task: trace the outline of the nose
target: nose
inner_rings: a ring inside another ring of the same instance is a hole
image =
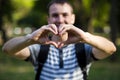
[[[57,20],[59,24],[63,24],[64,22],[64,17],[61,15],[59,15],[57,19]]]

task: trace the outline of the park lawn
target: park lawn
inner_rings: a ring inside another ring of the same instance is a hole
[[[26,61],[21,61],[19,60],[6,55],[5,54],[1,52],[1,47],[0,50],[0,80],[34,80],[35,74],[34,75],[34,70],[31,63],[25,62]],[[91,68],[89,75],[89,80],[120,80],[120,63],[119,61],[113,62],[111,62],[107,60],[104,60],[100,61],[94,62]]]
[[[89,75],[89,80],[120,80],[120,63],[116,62],[111,62],[99,61],[95,63],[94,63],[91,68]]]
[[[5,54],[0,51],[0,80],[34,80],[34,76],[35,76],[34,72],[34,68],[33,68],[31,63],[24,61],[19,60],[9,56]]]

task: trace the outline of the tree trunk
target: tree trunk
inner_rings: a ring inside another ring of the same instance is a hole
[[[111,30],[110,37],[113,43],[116,45],[117,33],[117,28],[118,24],[117,21],[117,5],[116,7],[117,3],[117,0],[111,0],[111,6],[110,19],[110,26]],[[111,58],[111,61],[113,61],[117,58],[116,57],[114,54]]]
[[[0,30],[2,34],[1,34],[3,42],[4,44],[7,40],[7,36],[5,31],[3,27],[3,20],[4,12],[2,11],[5,11],[1,9],[4,7],[3,1],[5,0],[0,0]]]

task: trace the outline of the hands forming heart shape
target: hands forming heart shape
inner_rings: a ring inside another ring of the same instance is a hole
[[[42,44],[51,44],[55,46],[56,48],[60,48],[64,46],[72,43],[76,43],[80,41],[80,39],[76,36],[75,35],[75,34],[67,32],[65,33],[61,36],[62,35],[57,35],[49,33],[48,34],[42,34],[45,36],[46,35],[46,38],[41,36],[40,40],[42,40],[40,41],[44,43]]]
[[[57,34],[59,35],[55,35],[51,33],[48,34],[48,38],[51,42],[51,45],[52,43],[55,47],[59,48],[63,46],[64,45],[64,41],[65,43],[68,39],[68,33],[66,31],[65,33],[61,35]]]
[[[63,33],[61,34],[59,34],[59,32],[58,28],[57,27],[53,27],[53,24],[52,27],[50,25],[49,27],[43,26],[43,28],[41,28],[36,31],[32,33],[34,40],[35,41],[36,41],[41,44],[51,44],[55,46],[56,48],[60,48],[64,46],[72,43],[76,43],[80,41],[80,39],[81,39],[79,34],[76,32],[80,32],[79,31],[75,31],[71,29],[71,26],[68,26],[60,28],[59,29],[61,29],[61,33],[63,30]],[[56,32],[55,34],[55,30],[57,28]]]
[[[39,43],[44,44],[51,44],[55,46],[56,48],[60,48],[64,46],[65,45],[67,45],[68,35],[68,33],[66,31],[65,33],[61,35],[52,33],[52,32],[47,31],[43,33],[42,33],[40,37],[39,38]]]

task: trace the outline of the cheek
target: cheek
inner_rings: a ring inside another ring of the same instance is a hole
[[[66,23],[71,24],[73,24],[73,20],[71,18],[67,18],[69,19],[66,19]]]
[[[75,19],[73,18],[75,17],[71,17],[68,19],[69,23],[70,24],[74,24]]]

